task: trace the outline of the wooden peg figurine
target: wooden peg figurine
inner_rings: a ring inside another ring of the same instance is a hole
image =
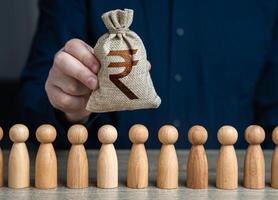
[[[208,186],[208,163],[206,153],[203,145],[207,141],[208,135],[206,129],[201,126],[197,125],[195,126],[194,126],[190,129],[188,134],[188,138],[192,146],[190,150],[187,162],[187,187],[195,189],[206,189]]]
[[[233,145],[237,142],[238,134],[235,128],[231,126],[224,126],[219,129],[217,136],[219,141],[221,145],[220,151],[218,155],[217,161],[216,178],[216,187],[222,189],[236,189],[238,186],[238,165],[236,153]]]
[[[158,135],[159,140],[162,144],[158,161],[157,168],[157,186],[158,188],[167,189],[173,189],[178,187],[178,160],[176,152],[174,145],[178,138],[178,133],[177,129],[173,126],[169,125],[165,125],[160,128]]]
[[[0,150],[0,187],[2,187],[4,182],[3,179],[3,175],[4,169],[3,165],[4,167],[3,153],[1,147]],[[0,126],[0,141],[2,140],[3,136],[4,132],[3,134],[3,130]]]
[[[13,142],[12,148],[9,155],[8,174],[8,186],[12,188],[24,188],[29,187],[30,183],[30,164],[29,155],[27,147],[25,143],[29,136],[29,132],[28,128],[24,125],[20,124],[15,124],[17,125],[12,126],[9,132],[9,136],[10,138]]]
[[[104,125],[99,129],[98,134],[98,138],[102,145],[99,152],[97,163],[97,187],[102,188],[113,188],[118,187],[118,163],[117,156],[113,143],[116,141],[117,137],[117,132],[116,128],[110,125]]]
[[[86,151],[83,144],[85,143],[88,137],[88,133],[86,128],[82,125],[74,125],[69,129],[68,134],[68,139],[72,145],[69,152],[67,163],[67,187],[72,188],[84,188],[88,187],[89,179],[89,174],[88,161]]]
[[[259,126],[255,125],[251,125],[246,129],[245,134],[245,138],[246,140],[249,144],[245,157],[244,166],[244,187],[252,189],[263,189],[265,186],[265,162],[263,152],[261,147],[260,144],[264,141],[265,137],[265,133],[263,129]]]
[[[37,129],[36,134],[37,140],[41,143],[38,150],[36,157],[35,164],[35,187],[41,189],[49,189],[56,188],[57,186],[57,160],[56,156],[55,151],[52,144],[56,137],[56,131],[54,127],[50,125],[46,124],[42,125]]]
[[[127,187],[132,188],[144,188],[148,187],[148,160],[146,150],[144,144],[147,140],[148,138],[148,131],[146,127],[142,125],[138,124],[136,124],[131,127],[129,131],[129,138],[133,144],[132,145],[131,151],[129,157],[128,164],[127,183]]]
[[[276,146],[275,147],[272,157],[271,174],[271,187],[278,189],[278,127],[276,127],[273,131],[272,135],[272,139]]]

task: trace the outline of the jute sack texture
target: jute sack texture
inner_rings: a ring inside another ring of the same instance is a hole
[[[161,100],[154,88],[149,71],[145,47],[139,36],[134,32],[129,29],[133,19],[133,10],[127,9],[123,10],[114,10],[103,14],[102,19],[109,32],[99,38],[94,48],[94,52],[101,65],[98,75],[99,87],[97,90],[92,92],[86,107],[88,111],[100,113],[105,112],[140,109],[153,108],[159,107]]]

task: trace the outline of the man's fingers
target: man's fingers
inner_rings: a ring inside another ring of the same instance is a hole
[[[65,75],[57,69],[56,68],[52,68],[50,71],[50,76],[52,80],[52,84],[60,88],[63,92],[73,96],[80,96],[87,95],[91,93],[91,90],[79,81],[75,80],[75,79]]]
[[[69,54],[63,51],[60,51],[55,57],[54,62],[54,66],[56,67],[66,75],[67,75],[76,79],[83,83],[83,84],[92,90],[94,90],[98,88],[97,76],[80,62],[75,58]]]
[[[45,88],[50,102],[52,106],[64,112],[68,120],[77,121],[87,119],[90,113],[85,108],[91,92],[92,90],[96,90],[98,86],[97,74],[100,66],[93,52],[93,48],[88,45],[84,42],[77,39],[73,39],[66,43],[65,47],[58,52],[55,56],[53,65],[49,73],[49,75],[45,84]]]
[[[68,113],[75,112],[79,112],[85,109],[87,101],[87,98],[81,97],[72,96],[65,93],[59,88],[55,86],[51,85],[52,86],[48,86],[47,91],[48,92],[52,94],[48,96],[51,103],[56,109],[62,110],[65,112],[70,112]]]
[[[97,72],[98,74],[100,64],[99,63],[97,59],[94,55],[93,52],[93,48],[84,42],[78,39],[71,39],[65,44],[64,51],[68,53],[74,57],[86,66],[96,74]]]

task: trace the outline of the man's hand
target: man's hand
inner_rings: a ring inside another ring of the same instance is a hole
[[[85,108],[90,95],[92,91],[98,88],[97,72],[99,71],[100,65],[97,59],[94,55],[94,49],[84,42],[78,39],[72,39],[67,42],[64,47],[55,56],[52,68],[50,69],[48,77],[46,82],[45,87],[49,100],[53,107],[58,109],[64,112],[67,119],[72,122],[83,121],[87,119],[90,114]]]

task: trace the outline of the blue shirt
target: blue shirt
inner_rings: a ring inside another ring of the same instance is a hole
[[[244,129],[251,124],[258,124],[263,126],[267,133],[264,145],[269,148],[271,144],[271,131],[278,123],[278,0],[248,0],[244,1],[240,0],[227,1],[217,0],[210,1],[200,0],[119,0],[115,1],[107,0],[41,0],[39,4],[40,14],[38,25],[28,61],[22,75],[22,86],[18,104],[18,121],[27,124],[33,132],[41,123],[51,123],[58,129],[58,138],[55,145],[66,148],[68,144],[66,133],[69,124],[64,122],[62,114],[51,106],[44,89],[44,85],[55,54],[70,38],[78,38],[94,46],[98,38],[107,31],[101,19],[101,15],[107,11],[118,8],[122,9],[127,8],[134,9],[135,13],[131,29],[141,37],[146,47],[148,58],[152,65],[151,74],[156,90],[162,100],[161,106],[157,109],[129,111],[102,114],[92,117],[93,122],[87,125],[90,130],[87,146],[97,148],[97,130],[102,124],[109,123],[114,124],[118,130],[117,148],[130,148],[131,143],[128,138],[128,130],[134,123],[143,123],[149,130],[149,138],[146,144],[148,148],[159,148],[160,144],[157,138],[158,129],[165,124],[173,124],[179,129],[179,138],[176,144],[176,148],[189,148],[187,136],[188,129],[195,124],[203,125],[208,131],[209,136],[206,144],[206,148],[218,148],[217,131],[221,126],[226,124],[234,126],[238,130],[239,136],[236,147],[245,148]]]

